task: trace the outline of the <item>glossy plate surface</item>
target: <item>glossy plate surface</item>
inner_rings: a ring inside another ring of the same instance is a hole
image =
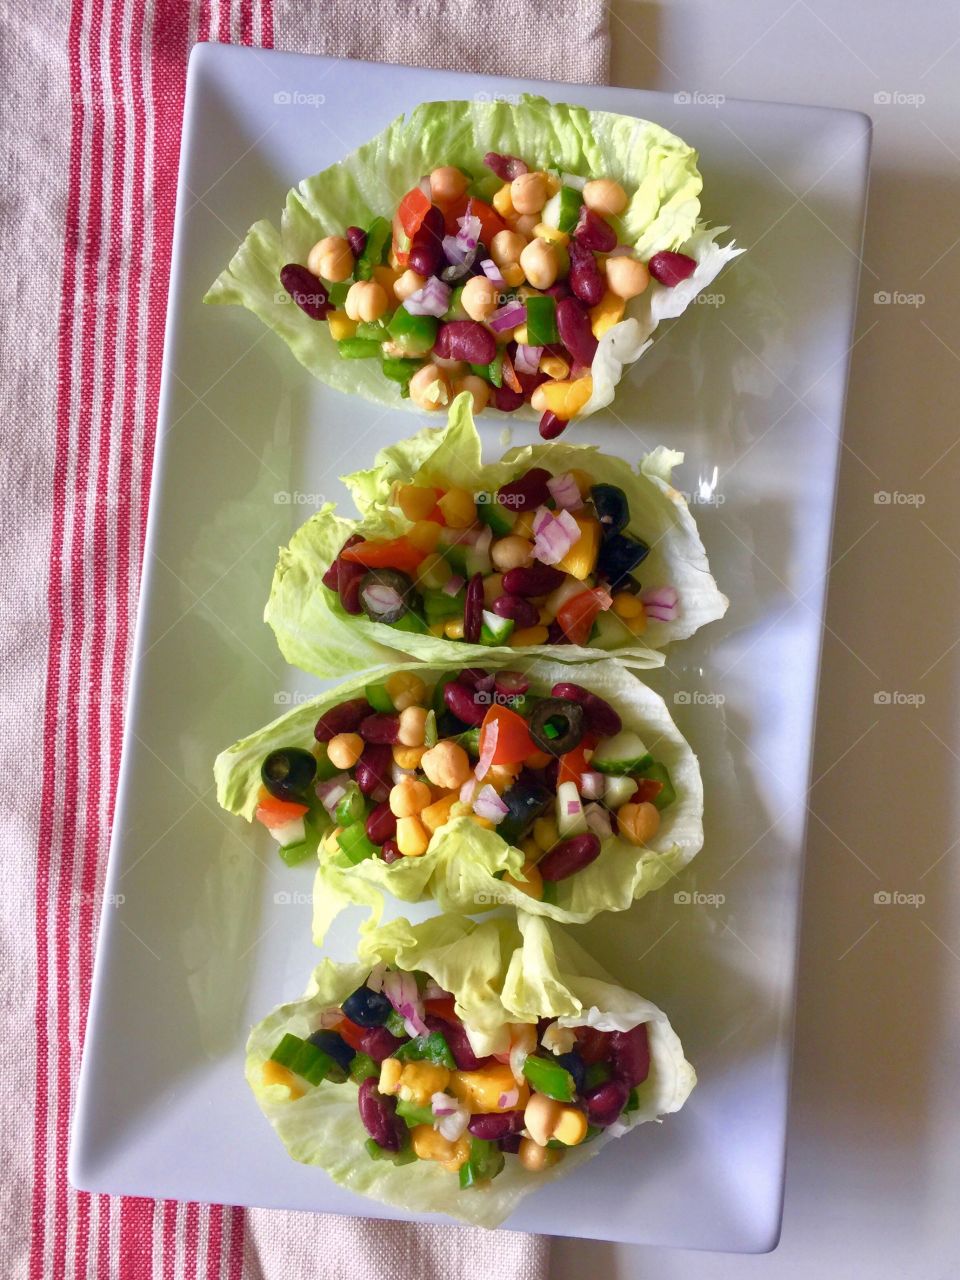
[[[733,101],[718,106],[633,90],[547,85],[201,45],[191,59],[160,421],[134,680],[70,1166],[73,1183],[88,1190],[388,1217],[403,1215],[340,1190],[322,1172],[293,1163],[265,1124],[242,1076],[246,1029],[275,1003],[298,996],[317,956],[310,942],[310,868],[286,869],[260,836],[216,808],[210,771],[215,752],[320,686],[284,667],[261,617],[277,548],[321,501],[345,496],[336,476],[369,463],[376,450],[421,425],[416,417],[336,394],[314,381],[253,317],[237,308],[204,308],[199,299],[255,219],[277,216],[288,188],[364,141],[421,100],[524,92],[652,118],[700,149],[706,218],[730,223],[748,252],[655,345],[622,383],[614,411],[587,420],[580,437],[631,459],[662,442],[687,451],[678,482],[692,495],[716,576],[733,603],[726,619],[669,652],[667,669],[653,678],[703,761],[707,845],[676,886],[582,929],[581,938],[618,977],[666,1008],[701,1079],[684,1112],[615,1144],[578,1176],[529,1197],[508,1224],[519,1229],[623,1241],[742,1251],[768,1250],[779,1236],[800,891],[820,645],[869,150],[869,121],[856,113]],[[356,920],[344,919],[331,938],[331,955],[350,955]],[[488,457],[499,453],[502,416],[481,423]],[[522,424],[513,441],[532,439],[535,424]]]

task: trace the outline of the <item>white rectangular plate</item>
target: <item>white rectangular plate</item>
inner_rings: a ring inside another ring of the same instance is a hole
[[[201,296],[254,220],[277,217],[289,186],[341,157],[422,100],[533,92],[658,121],[700,149],[707,217],[730,222],[749,252],[721,277],[710,295],[661,335],[621,388],[613,412],[590,419],[570,433],[634,460],[660,442],[687,450],[680,484],[701,500],[695,507],[718,580],[733,602],[727,619],[670,652],[667,670],[654,677],[702,760],[707,795],[706,847],[677,886],[583,929],[581,938],[616,975],[666,1008],[701,1079],[685,1111],[614,1144],[582,1173],[530,1196],[508,1224],[518,1229],[631,1242],[741,1251],[769,1250],[779,1237],[801,875],[820,646],[869,150],[869,121],[854,113],[744,102],[675,101],[670,95],[484,78],[204,45],[191,58],[156,464],[127,734],[70,1163],[71,1181],[85,1190],[390,1217],[404,1215],[343,1191],[318,1170],[291,1161],[260,1115],[242,1075],[247,1028],[277,1002],[298,996],[317,957],[310,940],[310,867],[287,869],[258,834],[217,810],[210,772],[214,753],[320,685],[286,669],[261,618],[277,549],[324,498],[345,498],[336,476],[369,464],[376,450],[422,425],[416,416],[344,397],[313,381],[279,342],[245,311],[201,306]],[[349,957],[356,920],[337,925],[329,951]],[[498,454],[503,418],[482,425],[488,457]],[[514,440],[530,440],[536,426],[522,424]]]

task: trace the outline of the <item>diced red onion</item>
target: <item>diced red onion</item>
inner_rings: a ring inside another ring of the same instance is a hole
[[[588,179],[571,173],[562,173],[561,180],[562,185],[567,186],[579,191],[582,191]]]
[[[471,249],[462,244],[458,236],[445,235],[442,240],[443,252],[448,262],[455,265],[463,265]]]
[[[438,1118],[451,1115],[455,1113],[458,1107],[457,1099],[443,1092],[436,1092],[431,1097],[431,1106],[434,1116]]]
[[[363,592],[364,599],[376,612],[384,614],[393,612],[401,607],[404,599],[396,589],[384,584],[375,584],[366,588]]]
[[[473,797],[478,785],[478,781],[474,776],[466,780],[462,785],[459,795],[460,801],[466,804],[472,804]]]
[[[612,835],[612,825],[609,814],[600,804],[592,803],[585,807],[584,814],[588,829],[602,840]]]
[[[606,257],[625,256],[632,256],[634,253],[634,246],[623,244],[618,244],[609,253]]]
[[[551,565],[559,563],[581,536],[580,528],[567,510],[561,510],[558,516],[548,512],[545,519],[534,519],[534,554],[543,563]]]
[[[488,693],[495,688],[496,677],[492,674],[488,674],[482,676],[477,679],[475,687],[477,691]]]
[[[547,482],[548,488],[558,507],[570,511],[574,511],[583,507],[583,501],[576,482],[569,472],[558,476],[549,478]]]
[[[429,175],[423,175],[417,184],[422,193],[432,200],[432,190]]]
[[[491,526],[486,525],[478,534],[474,543],[474,548],[479,555],[488,554],[492,543],[493,533]]]
[[[336,1008],[326,1009],[321,1012],[319,1023],[320,1029],[329,1029],[339,1024],[343,1018],[343,1011],[338,1007]]]
[[[537,510],[534,516],[533,529],[534,534],[539,533],[541,529],[547,525],[553,518],[552,512],[545,506],[541,506]]]
[[[465,579],[461,576],[457,575],[453,575],[441,589],[444,594],[454,597],[465,584]]]
[[[591,800],[599,800],[604,793],[605,785],[605,778],[603,774],[597,771],[585,771],[580,777],[579,791],[584,799]]]
[[[543,350],[543,346],[532,346],[525,344],[518,344],[514,364],[516,371],[526,374],[535,374],[538,370]]]
[[[526,307],[522,302],[512,301],[505,304],[493,313],[488,320],[489,327],[496,332],[501,332],[526,322]]]
[[[365,985],[373,991],[378,992],[382,990],[383,984],[387,969],[386,962],[381,962],[374,967],[369,976]]]
[[[508,807],[491,785],[487,784],[480,789],[473,801],[473,809],[477,816],[488,819],[496,823],[506,816],[509,811]]]
[[[488,258],[481,260],[480,266],[483,271],[485,276],[493,282],[497,287],[505,287],[506,283],[498,266],[493,260]]]
[[[444,315],[449,306],[451,290],[448,285],[436,277],[430,277],[422,288],[418,290],[404,301],[403,306],[412,315],[428,315],[436,317],[440,317]]]
[[[673,621],[677,618],[679,596],[675,588],[671,586],[648,589],[640,595],[648,617],[662,621]]]
[[[468,214],[457,219],[460,230],[456,238],[463,248],[469,251],[477,248],[482,228],[481,220],[477,215]]]
[[[345,793],[347,785],[350,781],[349,773],[340,773],[329,779],[317,784],[315,789],[317,795],[328,814],[333,815],[337,805]]]
[[[431,1098],[431,1105],[435,1118],[435,1127],[440,1134],[449,1141],[455,1142],[465,1133],[470,1120],[470,1111],[468,1107],[449,1096],[441,1093],[434,1093]]]
[[[514,1089],[500,1094],[498,1100],[498,1107],[502,1110],[515,1109],[519,1101],[519,1088]]]

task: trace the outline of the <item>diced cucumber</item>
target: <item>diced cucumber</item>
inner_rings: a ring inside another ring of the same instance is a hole
[[[635,778],[627,776],[608,776],[604,792],[604,804],[607,809],[614,810],[629,802],[637,789]]]
[[[547,202],[541,214],[541,222],[545,225],[555,228],[564,233],[569,234],[575,229],[579,220],[583,197],[579,191],[569,185],[562,185],[557,193]]]
[[[637,774],[652,762],[652,756],[640,737],[634,731],[625,729],[615,736],[603,739],[598,743],[591,761],[591,767],[604,774],[617,775]]]
[[[477,572],[485,577],[492,572],[492,562],[488,551],[479,552],[475,547],[468,547],[465,556],[465,570],[464,575],[469,581]]]
[[[504,618],[490,611],[483,610],[480,641],[483,645],[494,646],[506,644],[514,629],[515,623],[513,619]]]
[[[640,777],[662,783],[661,789],[652,802],[659,811],[668,807],[676,801],[676,791],[668,770],[663,764],[657,761],[652,761],[641,770]]]
[[[343,830],[337,837],[337,842],[349,862],[355,865],[366,859],[378,856],[378,850],[369,839],[366,834],[364,821],[357,821]]]
[[[517,515],[497,501],[494,494],[488,494],[489,501],[477,501],[476,508],[477,517],[480,521],[490,527],[495,537],[499,538],[510,534]]]
[[[283,849],[302,843],[306,838],[306,831],[304,817],[299,816],[280,826],[271,828],[271,835]]]
[[[565,781],[558,786],[556,797],[556,818],[559,835],[564,838],[585,833],[589,830],[584,809],[575,781]]]

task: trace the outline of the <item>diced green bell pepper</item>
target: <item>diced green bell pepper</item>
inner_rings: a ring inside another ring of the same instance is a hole
[[[286,1033],[270,1057],[272,1059],[315,1086],[332,1074],[345,1078],[342,1070],[331,1056],[317,1046],[290,1033]]]
[[[343,830],[337,837],[337,842],[348,861],[355,865],[369,858],[378,856],[378,849],[366,835],[365,822],[357,821]]]
[[[414,316],[401,305],[395,312],[388,327],[390,341],[407,357],[424,356],[431,350],[436,340],[438,329],[438,320],[432,316]]]
[[[476,726],[468,729],[457,735],[454,739],[468,754],[474,758],[479,758],[479,743],[480,727]]]
[[[397,1165],[403,1165],[411,1163],[418,1159],[410,1144],[406,1143],[400,1152],[391,1152],[380,1147],[371,1136],[364,1143],[364,1147],[371,1159],[389,1161]]]
[[[386,341],[388,336],[386,323],[382,320],[358,322],[354,335],[356,338],[374,340],[380,343]]]
[[[381,353],[381,341],[357,337],[343,339],[337,342],[338,352],[341,358],[348,359],[363,359],[379,357]]]
[[[470,1155],[459,1170],[459,1184],[461,1189],[467,1189],[488,1182],[497,1176],[503,1170],[505,1163],[504,1155],[495,1142],[470,1136]]]
[[[625,1113],[638,1110],[640,1105],[637,1088],[632,1088],[624,1108]]]
[[[462,302],[463,285],[456,287],[452,292],[450,298],[448,308],[443,317],[444,321],[464,321],[469,319]]]
[[[657,761],[652,761],[639,771],[639,776],[662,783],[660,792],[651,801],[658,810],[663,810],[675,802],[677,798],[677,794],[666,766]]]
[[[363,794],[355,781],[351,781],[346,788],[345,794],[337,804],[335,812],[335,818],[338,825],[348,827],[365,819],[367,808]]]
[[[612,1069],[606,1062],[598,1062],[589,1064],[586,1069],[585,1076],[585,1088],[591,1088],[606,1081],[612,1077]]]
[[[435,1064],[444,1066],[452,1070],[456,1068],[456,1064],[446,1039],[441,1032],[430,1032],[429,1034],[417,1036],[399,1047],[392,1056],[401,1061],[416,1061],[425,1060]]]
[[[329,760],[326,743],[318,743],[314,750],[317,760],[316,781],[322,781],[329,780],[341,771]]]
[[[554,298],[548,295],[538,296],[534,295],[527,298],[526,305],[527,318],[526,323],[528,346],[544,346],[559,343],[559,335],[556,322],[556,303]]]
[[[533,1089],[563,1103],[572,1101],[575,1095],[575,1083],[572,1074],[557,1063],[535,1055],[529,1055],[524,1061],[523,1074]]]
[[[433,1113],[432,1108],[428,1105],[419,1105],[410,1101],[400,1099],[397,1104],[397,1113],[411,1128],[423,1124],[428,1124],[432,1126],[436,1118]]]
[[[404,1019],[396,1010],[392,1010],[384,1024],[389,1032],[396,1037],[407,1037],[407,1033]]]
[[[385,251],[392,235],[392,224],[384,217],[376,217],[368,228],[364,250],[357,260],[354,273],[356,280],[371,280],[373,273],[373,269],[382,263]]]
[[[385,683],[374,683],[364,687],[364,695],[374,711],[389,713],[396,709],[392,698]]]
[[[358,1084],[371,1077],[379,1077],[380,1069],[371,1056],[358,1051],[350,1063],[349,1074],[351,1080]]]
[[[382,371],[385,377],[402,385],[406,386],[419,367],[421,362],[417,360],[410,360],[392,357],[384,357],[382,361]]]
[[[507,618],[503,618],[489,610],[483,610],[481,628],[480,643],[489,646],[497,646],[506,644],[515,626],[515,620]]]
[[[353,281],[351,280],[326,284],[327,293],[330,301],[335,308],[342,308],[345,302],[346,298]]]
[[[402,615],[397,621],[390,624],[394,629],[408,632],[424,634],[428,629],[426,622],[419,612],[412,608],[408,608],[407,612]]]

